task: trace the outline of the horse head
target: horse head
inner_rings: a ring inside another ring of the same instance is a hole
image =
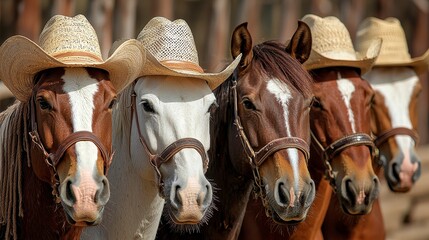
[[[165,210],[172,225],[190,227],[203,221],[210,209],[212,201],[212,186],[204,175],[208,165],[207,151],[210,147],[210,130],[209,126],[211,110],[216,106],[216,99],[205,81],[194,78],[171,76],[146,76],[139,79],[134,86],[135,97],[135,116],[132,123],[131,132],[131,149],[136,149],[131,152],[132,163],[142,179],[153,181],[159,188],[159,193],[167,202]],[[150,160],[142,160],[142,156],[147,156]],[[140,132],[140,128],[145,130]]]
[[[379,181],[373,169],[373,161],[375,157],[375,148],[372,141],[370,124],[371,118],[371,105],[374,93],[368,82],[362,80],[357,70],[353,68],[344,67],[332,68],[317,69],[312,71],[313,77],[315,81],[313,85],[313,92],[315,99],[311,112],[312,148],[316,155],[320,156],[322,161],[315,162],[319,169],[325,169],[326,175],[330,181],[333,188],[337,190],[337,195],[342,208],[347,214],[365,214],[371,211],[373,201],[377,198],[379,189]]]
[[[421,162],[416,153],[415,147],[418,139],[418,136],[416,131],[418,118],[417,105],[418,96],[423,89],[416,73],[413,69],[406,67],[387,68],[377,67],[365,75],[375,91],[375,97],[372,110],[373,116],[372,126],[374,134],[377,136],[376,144],[380,151],[380,160],[384,166],[385,177],[389,186],[392,191],[401,192],[408,192],[421,175]]]
[[[109,184],[105,175],[110,162],[111,148],[112,107],[116,99],[116,91],[110,82],[108,73],[103,70],[92,68],[55,68],[42,71],[35,78],[36,85],[33,89],[33,96],[30,102],[30,133],[32,142],[31,153],[31,163],[37,177],[52,185],[54,194],[63,206],[67,220],[77,226],[85,226],[100,223],[104,207],[110,197]]]
[[[247,27],[247,23],[237,26],[233,33],[231,51],[234,58],[243,53],[240,64],[230,81],[232,85],[229,103],[234,105],[229,108],[234,108],[232,116],[235,120],[229,125],[229,152],[233,166],[240,174],[254,180],[255,193],[261,197],[268,215],[278,223],[293,222],[299,222],[303,220],[315,196],[315,187],[307,169],[309,133],[309,114],[311,102],[311,79],[300,63],[308,58],[311,47],[311,36],[307,25],[300,22],[298,29],[288,46],[273,42],[266,42],[252,47],[252,39]]]

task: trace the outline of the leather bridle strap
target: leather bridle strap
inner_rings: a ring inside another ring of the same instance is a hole
[[[271,155],[278,151],[285,149],[292,148],[296,148],[301,151],[304,155],[304,157],[308,164],[309,152],[309,147],[307,143],[303,140],[301,138],[293,137],[285,137],[283,138],[275,139],[267,144],[262,148],[258,151],[255,154],[254,162],[257,167],[261,166],[264,161]]]
[[[204,147],[202,143],[198,140],[194,138],[183,138],[176,141],[172,143],[163,150],[160,154],[156,154],[152,153],[147,144],[144,138],[140,127],[138,114],[136,106],[136,94],[134,91],[131,95],[131,120],[134,114],[135,115],[136,123],[140,141],[146,153],[149,157],[150,162],[154,169],[157,175],[158,181],[159,193],[161,197],[165,198],[163,189],[164,185],[161,173],[159,168],[162,164],[167,162],[172,159],[175,154],[182,150],[186,148],[191,149],[195,149],[200,155],[203,161],[203,167],[204,173],[206,172],[208,167],[209,161]],[[133,84],[133,88],[134,90],[135,81]]]
[[[417,144],[419,140],[419,136],[417,132],[411,129],[403,127],[396,127],[398,128],[393,128],[389,130],[385,131],[378,135],[377,135],[375,140],[374,141],[375,145],[379,148],[381,147],[381,145],[385,143],[391,137],[398,135],[406,135],[411,137],[415,142]]]
[[[329,181],[331,186],[333,187],[334,191],[336,191],[336,185],[335,183],[336,173],[334,172],[330,163],[335,156],[342,151],[347,148],[353,146],[368,146],[372,157],[376,158],[378,153],[373,141],[372,137],[365,133],[356,133],[345,136],[335,141],[325,148],[321,143],[316,137],[312,131],[311,132],[312,141],[314,141],[319,151],[323,157],[323,162],[325,166],[325,178]]]

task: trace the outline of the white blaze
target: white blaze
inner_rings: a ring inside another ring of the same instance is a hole
[[[65,68],[65,73],[62,78],[64,82],[63,91],[68,94],[71,107],[71,113],[73,132],[82,131],[88,131],[92,132],[92,125],[94,105],[94,96],[98,89],[98,81],[90,77],[86,70],[83,68]],[[79,173],[92,176],[92,174],[96,168],[96,163],[98,156],[98,149],[94,143],[89,141],[80,141],[75,144],[77,167]]]
[[[267,86],[267,90],[275,96],[276,100],[280,103],[283,108],[283,113],[286,131],[287,137],[290,137],[291,135],[289,119],[289,111],[288,107],[289,101],[293,98],[290,90],[286,83],[284,83],[277,78],[273,78],[268,81]],[[290,163],[292,167],[294,176],[295,189],[298,189],[299,178],[298,159],[299,161],[298,150],[295,148],[288,148],[287,151],[289,157]]]
[[[348,79],[343,79],[340,73],[338,71],[338,78],[337,83],[338,89],[340,92],[342,96],[343,101],[347,109],[348,116],[350,124],[351,124],[352,132],[354,133],[356,132],[354,114],[351,107],[351,102],[352,94],[354,93],[355,89],[355,88],[352,82]]]

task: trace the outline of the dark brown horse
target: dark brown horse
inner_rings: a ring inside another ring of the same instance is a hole
[[[372,204],[378,193],[378,180],[373,170],[374,148],[370,134],[370,113],[371,100],[374,94],[368,83],[361,79],[358,71],[352,68],[339,67],[313,70],[312,74],[314,78],[313,89],[315,100],[311,112],[311,128],[312,132],[311,157],[309,163],[310,173],[316,184],[316,198],[305,221],[293,227],[274,225],[260,214],[261,210],[257,208],[255,204],[249,205],[243,225],[241,239],[322,239],[321,227],[330,203],[336,214],[330,213],[326,216],[349,222],[349,215],[360,215],[370,212]],[[337,194],[332,194],[332,189],[336,189]],[[331,181],[324,180],[324,175]],[[325,239],[336,239],[329,237]]]
[[[105,175],[110,163],[112,149],[111,144],[112,108],[116,98],[116,91],[109,79],[109,75],[105,70],[79,67],[77,68],[55,68],[42,71],[34,79],[33,94],[29,101],[16,103],[0,115],[0,144],[1,148],[0,165],[0,185],[1,214],[3,238],[26,239],[79,239],[81,228],[99,223],[106,203],[110,194],[108,181]]]
[[[181,239],[237,239],[246,207],[252,192],[262,200],[265,213],[276,222],[298,222],[304,219],[314,198],[314,184],[309,175],[307,164],[308,150],[306,144],[310,139],[309,124],[309,113],[311,101],[311,79],[300,63],[306,60],[311,48],[311,37],[308,27],[300,22],[298,29],[288,46],[273,42],[266,42],[252,47],[252,40],[245,24],[238,26],[233,33],[231,50],[234,58],[243,53],[242,61],[233,76],[214,91],[220,107],[214,113],[212,125],[212,148],[210,152],[212,161],[206,176],[216,184],[218,201],[214,203],[217,209],[206,225],[201,226],[199,234],[175,236]],[[164,226],[159,229],[158,239],[172,239],[172,233]]]

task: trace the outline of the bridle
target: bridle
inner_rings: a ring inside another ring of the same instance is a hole
[[[415,130],[403,127],[397,127],[385,131],[377,135],[374,141],[374,143],[377,148],[381,148],[382,145],[388,141],[388,139],[397,135],[403,135],[410,136],[415,142],[417,144],[419,140],[419,136],[418,134]],[[387,164],[385,160],[380,159],[382,165],[386,165]]]
[[[267,216],[270,215],[268,206],[268,202],[265,190],[264,191],[263,182],[259,170],[259,168],[269,156],[281,150],[292,148],[295,148],[301,151],[304,155],[305,159],[308,163],[309,156],[310,156],[308,144],[302,139],[297,137],[285,137],[272,140],[263,147],[257,151],[252,147],[245,133],[238,114],[238,99],[237,90],[238,70],[236,69],[233,74],[230,87],[232,91],[234,118],[234,125],[235,125],[245,153],[251,167],[254,179],[254,191],[255,197],[260,197],[265,208]]]
[[[131,122],[134,114],[135,115],[137,128],[139,136],[140,143],[141,143],[146,153],[149,157],[150,163],[153,167],[157,176],[158,182],[158,187],[159,193],[162,198],[165,198],[163,178],[159,168],[162,164],[167,162],[173,158],[173,156],[183,149],[188,148],[194,149],[201,155],[203,163],[203,167],[204,173],[206,172],[208,167],[209,161],[204,147],[202,143],[198,140],[194,138],[182,138],[172,143],[163,150],[160,154],[152,153],[142,134],[140,127],[137,109],[135,105],[136,105],[136,93],[134,89],[136,82],[134,80],[132,87],[133,91],[131,95]]]
[[[378,157],[378,149],[375,144],[372,137],[365,133],[356,133],[348,135],[338,139],[329,145],[325,148],[321,143],[316,137],[311,130],[311,137],[317,147],[323,158],[323,162],[325,167],[325,174],[324,172],[325,179],[327,179],[335,192],[337,191],[335,182],[336,178],[336,174],[331,166],[331,162],[336,155],[345,149],[349,147],[356,146],[368,146],[372,157],[375,159]]]
[[[106,148],[99,138],[91,132],[87,131],[80,131],[74,132],[65,138],[54,152],[49,152],[44,146],[42,142],[37,128],[36,113],[36,93],[34,90],[29,105],[30,117],[30,121],[31,131],[28,133],[30,137],[32,144],[32,148],[36,147],[41,150],[44,156],[44,160],[49,169],[50,175],[51,177],[50,182],[52,189],[52,194],[55,198],[55,202],[59,203],[61,201],[58,189],[60,182],[58,173],[57,168],[66,150],[78,142],[83,141],[91,141],[97,146],[100,151],[104,164],[104,173],[106,176],[112,161],[113,153],[107,150]]]

